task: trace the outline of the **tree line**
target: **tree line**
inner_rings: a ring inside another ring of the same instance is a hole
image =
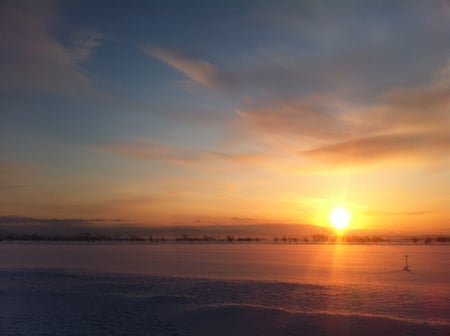
[[[330,236],[323,234],[316,234],[308,236],[282,236],[271,239],[252,236],[240,236],[228,235],[224,236],[202,235],[195,235],[183,234],[172,237],[136,234],[131,233],[127,234],[119,233],[112,234],[98,233],[78,233],[69,235],[59,234],[13,233],[0,233],[0,241],[43,241],[49,242],[53,241],[58,242],[103,242],[113,241],[158,243],[163,242],[203,242],[232,243],[237,242],[256,243],[265,242],[263,243],[288,244],[323,243],[360,243],[364,244],[371,243],[376,243],[409,242],[416,244],[450,243],[450,236],[437,236],[433,237],[429,236],[425,237],[399,238],[392,240],[384,238],[380,236],[362,236],[356,235],[334,236]]]

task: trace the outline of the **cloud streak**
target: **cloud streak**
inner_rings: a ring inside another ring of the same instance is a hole
[[[305,158],[312,162],[330,167],[343,165],[352,166],[371,165],[388,162],[432,160],[438,162],[444,160],[450,152],[450,140],[447,130],[450,125],[450,82],[441,79],[424,85],[410,88],[396,88],[388,91],[372,104],[359,105],[346,103],[334,96],[311,96],[303,99],[279,98],[268,99],[250,98],[237,112],[237,124],[242,132],[250,131],[264,141],[269,135],[276,135],[287,140],[291,145],[272,143],[270,150],[250,152],[197,149],[163,143],[155,140],[143,139],[128,142],[99,145],[93,147],[99,151],[136,159],[161,161],[179,164],[194,164],[201,162],[225,161],[243,164],[267,162],[274,158],[275,148],[277,157]]]
[[[391,8],[380,5],[346,3],[337,5],[332,2],[282,2],[258,4],[254,19],[261,24],[261,30],[271,28],[272,40],[263,38],[260,44],[265,47],[245,46],[241,52],[246,56],[244,60],[229,62],[221,57],[220,63],[212,59],[190,57],[178,51],[169,50],[158,46],[141,48],[147,55],[157,59],[182,73],[193,82],[205,87],[226,91],[243,92],[247,89],[272,95],[280,94],[301,97],[308,95],[337,95],[361,101],[378,97],[391,88],[426,82],[436,71],[447,65],[449,52],[448,35],[450,24],[448,18],[448,3],[437,0],[426,4],[416,1],[401,1]],[[385,15],[390,8],[401,16]],[[429,16],[435,18],[432,25],[429,21]]]
[[[38,225],[36,224],[45,225],[88,225],[93,223],[106,222],[110,223],[113,222],[123,222],[126,220],[118,219],[101,219],[97,218],[91,219],[69,218],[58,219],[56,218],[38,218],[32,217],[14,216],[0,216],[0,225]]]
[[[234,152],[230,153],[212,150],[194,149],[188,147],[178,146],[170,144],[165,144],[155,140],[143,139],[125,143],[119,143],[99,145],[91,147],[97,151],[118,155],[135,159],[160,161],[177,164],[192,164],[219,161],[221,160],[235,163],[246,164],[259,163],[267,160],[269,158],[264,153],[256,152]]]
[[[428,215],[434,213],[434,211],[426,210],[419,210],[417,211],[366,211],[362,214],[369,216],[423,216]]]
[[[450,152],[450,137],[446,134],[450,123],[450,83],[447,72],[438,70],[439,77],[431,77],[431,81],[420,86],[412,87],[400,87],[389,89],[375,101],[370,104],[353,104],[334,95],[324,96],[311,96],[303,98],[250,98],[238,111],[239,128],[255,131],[262,139],[272,134],[288,138],[293,142],[301,142],[301,138],[309,138],[326,144],[300,151],[300,157],[312,160],[319,164],[356,166],[377,164],[385,162],[416,161],[430,160],[438,162],[444,160]],[[211,151],[188,151],[179,148],[175,150],[166,148],[161,153],[161,146],[156,153],[153,146],[142,148],[134,146],[126,149],[117,147],[113,150],[129,156],[137,156],[166,161],[189,162],[209,160],[220,158],[232,161],[263,161],[263,153],[256,155],[228,154]],[[222,84],[220,71],[213,67],[203,73],[200,65],[197,69],[202,75],[196,72],[186,73],[188,77],[200,84],[207,84],[219,88]],[[302,147],[314,145],[313,141],[304,143]],[[189,65],[196,68],[194,63]]]
[[[0,27],[2,58],[0,65],[0,71],[2,75],[0,79],[0,91],[21,90],[27,89],[57,92],[71,95],[78,94],[91,94],[95,91],[88,76],[79,66],[77,62],[86,59],[101,42],[103,35],[93,32],[85,32],[76,39],[71,47],[66,47],[53,36],[54,29],[61,26],[61,18],[50,2],[10,1],[5,1],[0,6]]]
[[[106,35],[95,31],[89,30],[83,30],[75,34],[72,38],[71,45],[67,48],[67,52],[73,61],[78,62],[88,59],[95,50],[95,49],[102,45],[103,41],[106,37]]]
[[[156,47],[144,47],[142,51],[148,55],[156,58],[177,70],[181,72],[193,81],[201,85],[214,88],[222,85],[221,84],[218,71],[215,66],[206,61],[193,59],[184,56],[180,54]]]
[[[297,142],[302,147],[306,147],[302,139],[307,137],[313,140],[305,144],[310,147],[298,152],[301,156],[328,165],[366,165],[389,161],[409,159],[443,161],[450,153],[450,138],[447,133],[450,123],[450,81],[440,75],[425,85],[405,88],[400,87],[389,90],[376,101],[370,104],[351,104],[333,96],[327,96],[297,99],[278,98],[266,101],[260,99],[251,101],[238,114],[249,128],[255,130],[263,139],[271,134],[285,137]]]
[[[250,103],[245,107],[238,111],[238,115],[251,127],[263,132],[283,134],[299,138],[306,137],[328,139],[337,139],[348,136],[351,131],[350,125],[336,112],[336,106],[330,101],[323,97],[312,97],[307,99],[288,99],[258,100]]]
[[[301,94],[295,98],[284,97],[248,98],[237,112],[239,128],[257,133],[263,140],[273,135],[301,143],[302,151],[288,151],[287,155],[297,155],[327,165],[371,165],[386,161],[415,160],[424,160],[431,159],[441,161],[450,152],[449,141],[446,131],[450,125],[450,79],[448,69],[448,61],[441,61],[443,68],[435,68],[426,81],[415,85],[385,87],[384,92],[368,102],[360,103],[354,102],[338,92],[330,94]],[[280,78],[287,83],[292,80],[298,84],[307,81],[310,88],[315,86],[313,77],[309,78],[308,71],[303,73],[306,77],[301,77],[298,69],[291,71],[277,67],[239,72],[224,71],[205,61],[192,59],[177,53],[158,48],[146,49],[147,54],[160,60],[182,73],[195,83],[213,89],[235,89],[247,85],[257,87],[264,86],[265,78]],[[189,161],[202,160],[206,157],[225,156],[221,153],[203,152],[202,154],[177,150],[177,155],[165,155],[178,161]],[[335,69],[330,69],[329,74],[330,78],[340,78],[333,75]],[[347,65],[351,67],[354,62],[350,62],[346,59]],[[341,68],[338,60],[334,68]],[[277,76],[285,71],[287,76]],[[316,68],[317,64],[313,62],[311,68]],[[279,90],[283,85],[274,85]],[[236,155],[230,159],[237,160]]]
[[[205,60],[192,58],[178,52],[158,47],[143,47],[144,53],[159,60],[164,63],[182,73],[193,82],[209,89],[232,92],[236,92],[247,89],[253,89],[261,90],[265,92],[290,92],[306,89],[305,83],[308,83],[308,91],[312,91],[311,87],[318,89],[322,84],[333,81],[331,76],[320,74],[318,75],[316,70],[312,70],[311,64],[301,63],[290,64],[289,66],[282,64],[268,65],[256,65],[252,64],[244,68],[238,69],[222,69]]]
[[[349,141],[340,142],[300,152],[309,157],[326,163],[352,165],[376,163],[377,162],[389,160],[403,160],[409,158],[431,158],[440,159],[442,155],[450,152],[450,136],[447,134],[424,134],[420,135],[414,134],[403,134],[399,135],[383,135],[357,139]]]

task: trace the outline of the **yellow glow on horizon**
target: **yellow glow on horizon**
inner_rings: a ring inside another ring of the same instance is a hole
[[[331,213],[330,211],[329,219],[331,223],[336,229],[340,231],[347,227],[350,222],[351,218],[351,215],[348,209],[344,207],[340,206],[332,209]]]

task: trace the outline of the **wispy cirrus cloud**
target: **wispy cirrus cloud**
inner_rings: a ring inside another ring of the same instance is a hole
[[[278,98],[269,100],[255,99],[246,104],[238,113],[245,125],[254,130],[263,138],[271,134],[290,138],[292,142],[297,141],[301,157],[332,167],[336,165],[368,165],[388,161],[398,161],[406,159],[421,161],[425,160],[442,161],[450,154],[450,138],[448,134],[450,123],[450,82],[441,70],[438,76],[432,76],[428,83],[411,87],[400,87],[391,89],[371,103],[355,104],[335,96],[326,96],[294,99]],[[306,143],[302,141],[305,137],[313,139]]]
[[[380,124],[379,128],[408,128],[420,130],[428,129],[432,131],[442,130],[450,125],[450,82],[446,83],[445,81],[428,84],[424,86],[411,88],[400,88],[392,90],[382,97],[382,102],[372,111],[369,109],[368,113],[373,112],[369,116],[368,121]]]
[[[87,59],[91,56],[95,49],[102,45],[103,41],[108,37],[106,35],[95,31],[89,30],[82,30],[72,35],[71,44],[67,47],[67,51],[72,60],[79,62]]]
[[[180,52],[157,47],[144,47],[143,50],[147,55],[154,57],[171,67],[181,72],[193,82],[209,89],[236,92],[240,90],[255,89],[267,92],[274,92],[298,90],[304,83],[309,82],[309,87],[317,87],[322,80],[318,75],[311,70],[311,64],[306,64],[296,63],[287,65],[283,64],[273,64],[273,62],[269,62],[270,64],[259,63],[255,57],[255,64],[250,64],[244,67],[231,68],[227,69],[218,67],[210,62],[200,58],[194,58],[187,56]]]
[[[424,86],[411,88],[400,88],[389,91],[381,98],[378,104],[359,107],[346,113],[350,125],[354,130],[354,136],[350,139],[330,142],[329,144],[308,150],[302,153],[311,158],[331,163],[360,164],[369,164],[386,160],[397,160],[410,159],[440,161],[445,160],[450,153],[450,137],[448,131],[450,124],[450,83],[444,80],[430,83]]]
[[[194,82],[209,88],[230,89],[241,88],[245,86],[258,88],[270,83],[275,84],[270,96],[262,97],[258,96],[247,98],[237,112],[237,123],[241,130],[255,132],[263,140],[273,135],[286,139],[292,144],[297,142],[301,150],[278,148],[288,155],[299,155],[320,165],[348,165],[352,166],[371,165],[387,161],[391,162],[404,160],[420,162],[431,159],[441,161],[450,153],[446,131],[450,125],[450,84],[448,68],[448,58],[440,57],[438,64],[442,67],[427,64],[434,67],[423,70],[428,74],[414,85],[409,84],[391,86],[395,81],[386,86],[367,101],[354,101],[340,90],[329,90],[330,86],[318,84],[318,94],[301,93],[293,99],[290,95],[277,95],[285,84],[296,86],[303,84],[311,88],[318,81],[338,80],[342,78],[334,73],[356,65],[356,70],[349,69],[343,73],[361,72],[359,76],[364,75],[367,63],[363,62],[351,62],[347,59],[340,64],[338,59],[330,63],[330,68],[324,74],[320,68],[311,78],[308,74],[319,65],[315,62],[311,62],[309,70],[303,71],[305,63],[297,67],[295,62],[284,68],[280,67],[252,69],[239,72],[223,70],[206,61],[191,59],[180,54],[157,48],[147,53],[181,72]],[[375,54],[363,53],[361,57],[373,58]],[[274,78],[285,82],[283,84],[271,82]],[[376,69],[387,69],[391,67],[381,65]],[[432,42],[440,40],[439,34]],[[287,76],[279,76],[285,72]],[[267,75],[268,81],[264,84]],[[347,83],[344,77],[343,83]]]
[[[323,139],[337,139],[350,136],[352,130],[350,124],[345,120],[342,117],[333,101],[331,101],[324,97],[311,97],[304,99],[286,99],[281,98],[271,99],[261,99],[253,100],[240,109],[238,112],[239,117],[251,127],[261,132],[268,133],[282,134],[296,138],[307,137]]]
[[[328,70],[326,75],[323,69],[318,73],[320,66],[311,64],[307,62],[295,62],[288,65],[271,61],[267,64],[258,61],[256,56],[254,63],[244,67],[230,68],[220,68],[208,61],[200,58],[192,58],[180,52],[157,47],[147,47],[142,48],[145,54],[158,59],[169,66],[181,72],[194,83],[209,89],[236,92],[243,90],[257,90],[265,92],[295,92],[304,91],[311,92],[315,89],[322,89],[322,86],[329,86],[331,82],[335,82],[338,78],[333,76]]]
[[[24,1],[5,1],[0,6],[0,34],[2,38],[0,44],[2,52],[0,66],[0,71],[2,75],[0,79],[0,91],[32,89],[42,91],[50,91],[73,95],[82,93],[87,94],[95,91],[88,75],[83,71],[78,62],[89,57],[93,50],[100,45],[104,36],[96,32],[84,32],[74,39],[72,46],[66,46],[54,37],[54,31],[62,25],[62,20],[58,12],[51,2],[43,1],[38,2]]]
[[[424,159],[450,153],[446,131],[450,125],[450,83],[447,72],[437,68],[434,74],[430,74],[427,82],[411,86],[387,87],[384,93],[374,100],[362,104],[353,102],[337,94],[301,96],[297,98],[248,98],[237,113],[240,126],[255,131],[263,137],[272,134],[278,135],[300,142],[303,137],[318,140],[305,143],[311,147],[300,151],[301,156],[324,164],[368,165],[385,161],[401,160],[407,158]],[[159,49],[154,49],[149,53],[182,72],[192,80],[199,84],[217,88],[227,87],[232,81],[229,73],[220,70],[207,62],[193,60]],[[199,156],[199,152],[185,152],[177,150],[177,155],[168,155],[165,151],[165,156],[183,161],[193,161],[223,154],[204,152]],[[323,144],[318,147],[313,144],[318,141]],[[152,152],[153,157],[164,155]]]
[[[207,61],[189,58],[178,53],[157,47],[147,47],[141,48],[147,55],[158,58],[158,59],[181,72],[193,81],[201,85],[215,87],[220,86],[220,81],[217,68]]]
[[[92,146],[93,149],[100,152],[108,153],[140,160],[152,160],[172,163],[177,164],[192,164],[210,162],[220,160],[244,164],[259,163],[269,159],[265,153],[259,152],[224,152],[215,150],[203,149],[198,149],[163,143],[159,141],[151,139],[141,139],[133,141],[120,143],[107,144]]]
[[[425,83],[433,73],[447,64],[449,51],[448,34],[450,27],[447,1],[433,0],[425,4],[419,1],[400,1],[393,6],[374,4],[346,2],[339,5],[331,1],[269,2],[255,6],[254,18],[260,25],[263,32],[266,28],[271,32],[272,40],[262,38],[260,46],[249,46],[241,51],[244,57],[229,62],[221,56],[220,60],[200,56],[192,57],[182,51],[169,50],[163,47],[143,47],[144,52],[182,73],[193,82],[205,87],[248,94],[248,90],[264,94],[303,97],[307,95],[337,95],[353,100],[363,101],[376,98],[395,87],[407,87],[414,83]],[[385,14],[391,9],[402,17]],[[429,23],[429,17],[434,17],[433,24]]]
[[[389,134],[356,139],[348,141],[335,143],[312,149],[300,152],[309,157],[326,163],[352,165],[368,164],[393,160],[404,160],[409,158],[424,159],[441,159],[442,155],[450,153],[450,136],[446,134]]]

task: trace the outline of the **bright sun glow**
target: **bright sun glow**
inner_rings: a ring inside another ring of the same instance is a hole
[[[350,213],[347,208],[341,207],[335,207],[330,213],[329,219],[331,223],[336,229],[341,230],[345,228],[349,224],[351,217]]]

